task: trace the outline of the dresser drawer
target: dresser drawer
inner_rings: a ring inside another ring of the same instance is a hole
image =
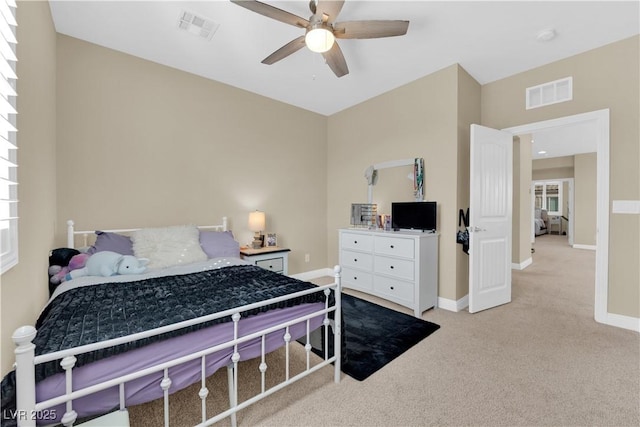
[[[283,257],[275,257],[273,258],[256,261],[255,264],[259,267],[276,272],[283,272]]]
[[[413,260],[408,260],[379,256],[376,255],[374,261],[374,272],[377,273],[389,275],[402,279],[410,280],[414,280],[414,264]]]
[[[395,256],[412,259],[414,258],[414,251],[415,241],[412,239],[389,237],[384,237],[376,236],[374,240],[374,249],[375,253],[379,254]]]
[[[351,267],[365,270],[370,271],[373,269],[373,256],[372,254],[356,252],[344,250],[341,254],[341,265],[345,267]]]
[[[375,276],[374,279],[373,288],[376,293],[381,295],[382,297],[401,304],[413,303],[414,299],[414,284],[412,283],[404,282],[396,279],[379,276]]]
[[[365,290],[371,291],[373,288],[373,275],[370,273],[357,270],[349,268],[343,268],[341,278],[344,285],[348,287]]]
[[[364,234],[354,233],[347,233],[341,233],[341,243],[340,241],[341,248],[346,249],[358,250],[371,252],[373,249],[373,236]]]

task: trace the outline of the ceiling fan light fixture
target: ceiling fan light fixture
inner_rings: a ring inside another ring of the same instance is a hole
[[[318,26],[314,28],[313,27],[308,30],[305,36],[305,42],[308,48],[312,51],[318,53],[323,53],[328,51],[332,48],[335,41],[335,37],[331,31],[327,28],[323,26]]]

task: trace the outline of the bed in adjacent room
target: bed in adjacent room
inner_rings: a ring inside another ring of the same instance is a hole
[[[327,325],[340,330],[340,301],[339,267],[333,284],[320,287],[251,265],[239,258],[239,246],[226,226],[226,218],[221,226],[206,227],[182,226],[159,228],[98,231],[88,259],[101,252],[125,253],[135,259],[148,259],[148,268],[141,274],[120,274],[106,277],[82,274],[74,278],[73,270],[54,291],[34,327],[22,327],[15,332],[17,369],[3,379],[3,411],[10,409],[9,393],[16,390],[18,414],[38,414],[17,420],[19,425],[59,422],[67,425],[83,418],[103,414],[160,398],[165,398],[165,425],[168,425],[168,399],[170,394],[201,381],[202,422],[213,422],[230,416],[234,425],[236,412],[254,401],[237,402],[237,366],[239,361],[261,357],[262,389],[255,400],[266,396],[283,386],[264,388],[265,354],[300,339],[306,342],[307,370],[290,378],[288,368],[284,386],[334,362],[334,380],[340,377],[340,346],[333,356],[312,363],[310,337],[312,331]],[[229,409],[212,417],[206,410],[207,391],[204,380],[222,366],[228,369]],[[94,232],[76,232],[69,221],[68,246],[73,249],[78,233],[85,237]],[[340,333],[335,333],[336,343],[340,342]]]

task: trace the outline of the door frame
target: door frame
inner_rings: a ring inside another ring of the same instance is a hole
[[[597,207],[596,236],[596,265],[594,316],[596,322],[627,328],[626,324],[622,326],[615,316],[608,313],[608,275],[609,253],[608,249],[609,241],[609,208],[610,138],[610,109],[604,109],[590,112],[511,127],[502,129],[515,135],[526,134],[555,127],[572,125],[589,121],[594,121],[596,125],[597,149]]]

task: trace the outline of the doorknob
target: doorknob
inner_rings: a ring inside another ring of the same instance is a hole
[[[488,230],[479,227],[473,226],[472,226],[468,228],[470,232],[475,232],[486,231]]]

